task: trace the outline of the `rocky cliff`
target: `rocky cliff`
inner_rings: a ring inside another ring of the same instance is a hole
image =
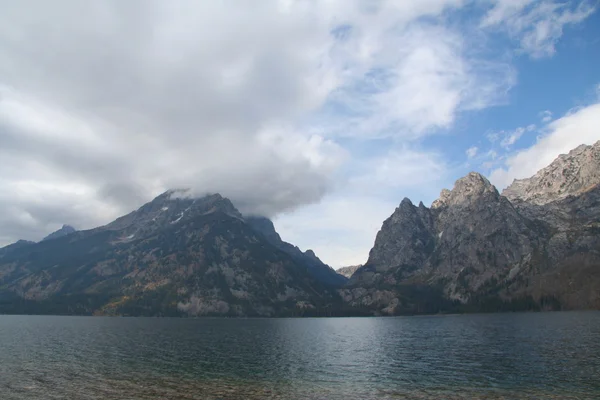
[[[600,172],[599,142],[592,146],[581,146],[557,160],[530,179],[515,182],[500,195],[486,178],[477,173],[471,173],[457,181],[452,190],[444,190],[429,209],[422,204],[415,206],[406,198],[381,227],[366,264],[353,275],[347,287],[340,292],[346,301],[356,307],[364,307],[383,314],[450,311],[557,308],[600,308]]]
[[[247,222],[229,200],[217,194],[195,199],[188,197],[186,191],[169,191],[133,212],[105,226],[86,231],[80,231],[35,244],[14,245],[0,252],[0,312],[77,314],[142,315],[218,315],[241,316],[319,315],[320,310],[330,310],[335,303],[339,309],[339,296],[308,272],[308,267],[275,246],[260,232]]]
[[[503,191],[502,195],[506,197],[512,202],[516,204],[524,202],[537,205],[543,205],[572,196],[576,196],[596,186],[600,181],[600,140],[591,146],[582,145],[566,154],[562,154],[547,167],[537,172],[533,177],[515,181]]]
[[[537,172],[532,178],[515,181],[501,193],[510,200],[521,215],[535,223],[544,238],[544,262],[539,264],[540,272],[532,278],[529,290],[535,298],[552,296],[560,299],[563,308],[600,308],[600,141],[590,146],[582,145],[566,154],[561,155],[547,167]]]

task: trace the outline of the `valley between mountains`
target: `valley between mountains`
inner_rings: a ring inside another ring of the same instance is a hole
[[[583,145],[558,158],[531,178],[515,181],[501,193],[483,176],[473,172],[455,182],[453,190],[444,189],[430,208],[405,198],[381,227],[365,264],[336,272],[309,250],[304,252],[281,239],[269,218],[242,215],[231,201],[217,193],[192,199],[186,190],[169,190],[142,207],[104,226],[82,231],[66,226],[39,242],[20,241],[0,249],[0,313],[153,316],[220,316],[243,317],[376,315],[534,310],[600,309],[600,141],[591,146]]]

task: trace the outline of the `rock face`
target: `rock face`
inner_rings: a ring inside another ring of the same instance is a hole
[[[45,237],[42,241],[50,240],[65,236],[75,232],[77,231],[71,226],[67,225],[63,225],[60,229],[52,233]]]
[[[561,200],[571,196],[576,196],[596,186],[600,181],[600,140],[592,146],[581,145],[567,154],[561,155],[547,167],[541,170],[531,178],[520,180],[516,180],[501,193],[513,203],[524,202],[539,205],[544,205],[557,200]]]
[[[600,308],[600,141],[591,146],[582,145],[565,155],[561,155],[547,167],[541,170],[532,178],[515,182],[503,191],[503,195],[510,199],[520,214],[529,220],[534,222],[544,234],[544,244],[545,268],[531,280],[531,291],[535,297],[552,296],[559,298],[564,308]]]
[[[377,314],[388,314],[451,311],[557,308],[600,308],[600,171],[599,142],[592,146],[581,146],[557,160],[530,179],[517,181],[501,195],[485,177],[473,172],[458,180],[452,190],[444,190],[430,209],[421,204],[415,206],[405,198],[392,215],[383,224],[366,264],[355,272],[346,288],[340,291],[345,300],[354,307],[368,308]]]
[[[229,200],[217,194],[195,199],[186,197],[186,191],[169,191],[131,213],[105,226],[86,231],[81,231],[35,244],[15,246],[0,252],[0,312],[31,313],[132,315],[217,315],[240,316],[319,315],[320,310],[330,310],[341,303],[337,294],[311,275],[306,266],[275,246],[260,232],[247,222]]]
[[[357,270],[363,265],[361,264],[357,265],[350,266],[344,267],[343,267],[336,270],[337,273],[347,278],[351,278],[354,273]]]

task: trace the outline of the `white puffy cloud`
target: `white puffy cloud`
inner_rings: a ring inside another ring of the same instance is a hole
[[[547,126],[546,130],[531,147],[520,150],[509,156],[505,159],[502,166],[493,170],[489,178],[499,189],[507,187],[514,179],[521,179],[529,177],[548,165],[561,154],[565,154],[574,148],[582,144],[593,144],[600,139],[600,131],[598,127],[600,123],[600,102],[580,109],[574,110],[561,118],[553,121]]]

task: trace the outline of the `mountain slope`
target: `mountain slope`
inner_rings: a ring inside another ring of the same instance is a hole
[[[23,240],[19,240],[16,242],[11,244],[4,247],[0,248],[0,257],[2,257],[7,254],[11,252],[16,251],[21,248],[29,246],[35,244],[35,242],[31,241]]]
[[[569,196],[576,196],[592,188],[600,183],[600,140],[591,146],[582,145],[566,154],[562,154],[548,166],[537,172],[533,177],[515,181],[503,191],[502,195],[506,197],[515,204],[522,202],[539,205],[544,205],[557,200],[562,200]]]
[[[536,297],[555,296],[561,299],[564,308],[600,308],[600,141],[591,146],[582,145],[565,155],[561,155],[547,167],[537,172],[533,178],[513,182],[502,194],[510,198],[519,213],[535,223],[545,231],[545,249],[547,269],[531,279],[532,291]]]
[[[444,190],[429,209],[421,203],[417,208],[407,198],[383,224],[366,264],[355,272],[346,288],[340,291],[346,301],[356,307],[367,307],[375,313],[390,314],[422,312],[559,308],[600,308],[600,166],[598,154],[599,142],[592,146],[581,146],[557,160],[530,179],[515,182],[501,194],[480,174],[472,173],[458,180],[452,191]]]
[[[310,314],[339,302],[337,296],[312,277],[305,266],[297,263],[291,256],[275,247],[245,221],[229,200],[219,195],[210,195],[200,199],[186,198],[185,193],[169,191],[141,208],[102,227],[23,247],[0,257],[0,312],[143,315],[207,315],[262,316]]]
[[[245,219],[256,231],[260,233],[274,246],[290,255],[298,263],[306,266],[313,277],[324,284],[336,287],[343,285],[348,280],[344,276],[339,274],[329,266],[323,263],[315,254],[311,249],[303,252],[297,247],[289,243],[282,241],[278,233],[276,232],[272,221],[264,217],[246,217]]]

